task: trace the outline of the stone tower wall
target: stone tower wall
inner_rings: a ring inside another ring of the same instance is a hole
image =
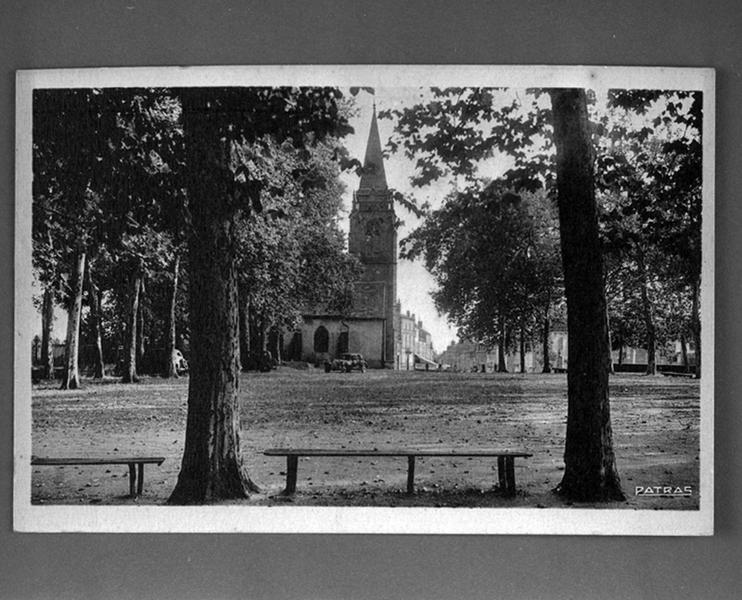
[[[359,257],[364,267],[364,271],[354,293],[354,315],[365,318],[379,317],[384,319],[384,359],[388,367],[394,364],[395,354],[394,307],[397,294],[396,284],[397,272],[397,234],[395,226],[396,218],[389,190],[360,190],[355,194],[352,212],[350,216],[349,251]]]

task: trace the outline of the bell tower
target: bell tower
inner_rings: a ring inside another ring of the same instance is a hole
[[[393,366],[395,353],[394,310],[396,298],[397,245],[396,219],[392,196],[393,192],[387,185],[375,106],[373,113],[359,187],[354,194],[352,209],[350,214],[349,251],[358,256],[364,267],[364,272],[354,294],[354,312],[360,316],[382,318],[384,322],[382,361],[387,366]]]

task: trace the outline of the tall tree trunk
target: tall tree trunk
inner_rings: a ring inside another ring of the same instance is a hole
[[[623,364],[624,352],[624,346],[622,342],[619,346],[618,362],[618,366]]]
[[[178,480],[168,502],[172,504],[189,504],[230,499],[246,498],[253,486],[243,465],[240,443],[238,298],[234,237],[235,201],[230,195],[231,173],[224,162],[229,155],[216,120],[216,104],[209,89],[189,88],[181,91],[186,162],[189,166],[186,178],[192,223],[189,247],[191,355],[185,447]]]
[[[497,372],[507,372],[507,367],[505,355],[506,332],[505,331],[505,318],[500,314],[498,322],[498,328],[499,332],[498,339],[498,363]]]
[[[280,364],[282,361],[282,335],[280,329],[274,325],[268,326],[267,341],[267,347],[273,359],[275,360],[276,364]]]
[[[699,281],[695,280],[692,286],[692,303],[691,326],[695,348],[695,379],[701,379],[701,333],[700,306],[700,301],[699,297],[700,291]]]
[[[258,330],[259,340],[259,347],[261,352],[267,351],[268,347],[268,340],[267,331],[268,327],[266,323],[266,319],[264,317],[260,316],[258,320],[259,324]]]
[[[137,327],[142,276],[138,271],[132,274],[131,280],[132,284],[131,291],[131,303],[129,307],[124,348],[124,371],[122,379],[122,383],[134,383],[138,381],[137,368]]]
[[[520,330],[519,351],[520,349],[520,373],[526,373],[525,358],[525,329],[523,323],[521,323]]]
[[[549,298],[544,314],[543,327],[543,366],[542,373],[551,373],[550,358],[550,328],[549,309],[551,302]]]
[[[175,349],[176,351],[176,318],[177,296],[179,277],[180,254],[176,253],[172,270],[172,276],[173,282],[170,297],[167,330],[165,338],[165,346],[162,359],[163,368],[163,377],[168,378],[179,378]]]
[[[248,306],[248,342],[251,361],[253,361],[258,359],[264,349],[264,337],[262,334],[262,321],[259,315],[253,306]]]
[[[249,304],[242,296],[238,299],[239,305],[239,332],[240,366],[243,371],[247,371],[250,358],[250,331]]]
[[[580,89],[551,89],[550,93],[553,113],[561,245],[568,314],[568,408],[565,450],[565,471],[557,491],[568,499],[579,501],[598,501],[623,499],[613,448],[609,403],[608,343],[603,256],[599,236],[593,172],[593,152],[587,115],[586,93]]]
[[[52,287],[48,286],[44,289],[42,304],[42,328],[41,351],[42,379],[50,379],[54,377],[54,366],[52,340],[52,330],[54,314],[53,293]]]
[[[641,248],[637,248],[636,255],[636,259],[640,280],[640,290],[642,305],[642,311],[646,332],[647,366],[646,375],[656,375],[657,371],[656,364],[656,331],[652,311],[652,307],[648,291],[648,279],[646,265],[643,252]]]
[[[85,283],[87,291],[90,311],[90,320],[95,348],[94,365],[94,378],[101,379],[104,374],[104,365],[102,347],[100,299],[98,287],[94,283],[92,276],[90,261],[85,271],[86,274]]]
[[[79,334],[82,305],[83,284],[86,256],[85,251],[78,251],[74,261],[75,267],[71,280],[70,300],[69,304],[65,356],[65,365],[61,389],[78,389],[80,385],[80,380],[78,364],[79,344]]]
[[[145,319],[143,302],[145,293],[143,279],[140,285],[140,287],[137,317],[136,362],[141,372],[145,373],[149,372],[143,361],[146,352],[145,343]]]
[[[606,316],[605,314],[608,339],[608,366],[609,374],[614,374],[615,372],[613,364],[612,353],[612,335],[611,330],[609,313],[607,307],[607,301],[606,304]]]

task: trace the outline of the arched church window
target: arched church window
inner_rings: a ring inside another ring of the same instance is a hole
[[[344,354],[349,352],[349,336],[348,331],[343,331],[338,335],[337,348],[337,354]]]
[[[329,346],[329,333],[327,329],[323,326],[319,326],[316,330],[314,334],[314,351],[322,353],[328,352]]]

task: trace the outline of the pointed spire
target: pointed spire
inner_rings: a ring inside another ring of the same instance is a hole
[[[363,167],[363,173],[361,177],[359,188],[364,189],[373,188],[377,190],[384,190],[388,189],[384,168],[383,157],[376,114],[376,106],[374,100],[372,119]]]

